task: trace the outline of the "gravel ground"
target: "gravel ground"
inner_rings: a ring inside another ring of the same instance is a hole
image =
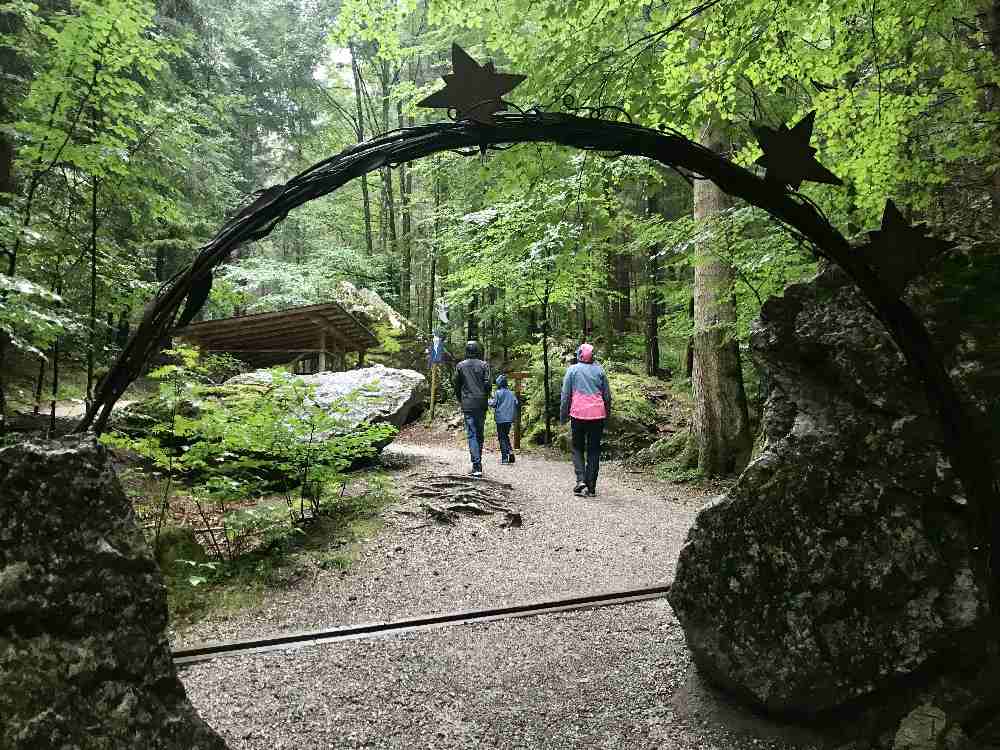
[[[540,455],[522,454],[514,466],[500,466],[498,455],[489,454],[486,464],[487,476],[514,484],[511,505],[522,513],[522,528],[500,528],[501,517],[471,517],[453,525],[433,524],[415,503],[400,502],[386,514],[386,527],[366,543],[360,560],[348,571],[314,569],[296,586],[269,594],[259,609],[224,619],[207,620],[174,636],[175,646],[291,630],[304,630],[329,625],[389,620],[407,616],[553,598],[563,595],[655,585],[671,581],[680,546],[704,498],[688,489],[650,482],[642,493],[625,486],[616,467],[610,465],[594,499],[572,496],[573,470],[568,461],[557,462]],[[406,466],[395,473],[403,485],[429,473],[468,472],[467,452],[452,446],[395,443],[387,462]]]
[[[639,604],[432,630],[295,650],[222,659],[185,668],[180,675],[197,710],[236,748],[659,748],[737,750],[744,748],[803,748],[819,746],[819,739],[796,729],[775,725],[732,705],[702,684],[692,667],[680,627],[665,599]],[[703,498],[683,488],[643,480],[641,491],[613,466],[603,473],[598,498],[577,498],[571,495],[572,470],[568,463],[525,453],[513,467],[500,467],[492,454],[487,463],[487,475],[514,484],[512,500],[524,517],[522,528],[500,529],[498,517],[472,518],[444,527],[408,514],[413,504],[400,503],[349,574],[321,571],[312,579],[268,596],[260,609],[232,618],[201,623],[176,639],[183,643],[240,638],[251,634],[393,619],[403,616],[552,598],[572,593],[669,583],[680,546]],[[466,470],[467,454],[455,446],[400,442],[393,447],[402,484],[431,472]]]

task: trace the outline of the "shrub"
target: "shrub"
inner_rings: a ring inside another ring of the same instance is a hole
[[[343,471],[359,460],[375,456],[379,447],[395,434],[394,426],[357,424],[346,418],[353,394],[338,407],[319,407],[312,398],[312,388],[283,370],[273,370],[268,384],[220,390],[209,373],[219,363],[203,360],[195,349],[178,349],[171,352],[177,360],[150,373],[160,384],[157,408],[145,410],[145,434],[112,433],[101,438],[107,445],[132,451],[168,476],[154,535],[155,545],[166,515],[173,479],[187,483],[216,556],[232,559],[257,546],[274,544],[301,531],[301,525],[318,516],[324,508],[326,488],[343,485]],[[245,507],[246,499],[261,498],[267,492],[278,492],[282,500]]]

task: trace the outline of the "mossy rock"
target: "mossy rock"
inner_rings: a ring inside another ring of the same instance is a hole
[[[192,529],[188,527],[169,526],[161,529],[159,536],[155,543],[154,555],[161,570],[165,576],[174,576],[177,572],[177,561],[182,560],[188,560],[196,562],[204,562],[208,557],[203,547],[198,543]]]
[[[641,465],[659,465],[675,461],[679,458],[686,448],[690,437],[687,432],[683,431],[658,439],[648,447],[638,452],[632,462]]]
[[[678,414],[686,413],[686,408],[678,408],[679,401],[670,382],[613,368],[607,372],[612,391],[612,413],[603,438],[606,456],[628,456],[647,448],[654,443],[665,425],[678,423]],[[544,413],[538,401],[530,401],[524,415],[524,440],[531,444],[539,445],[544,443]],[[569,429],[553,422],[553,444],[565,452],[571,449]]]

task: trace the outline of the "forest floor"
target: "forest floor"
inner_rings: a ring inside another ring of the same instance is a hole
[[[820,747],[820,739],[803,729],[775,724],[735,706],[703,684],[692,665],[681,628],[665,599],[652,602],[400,634],[381,638],[221,659],[184,668],[180,675],[196,708],[233,748],[643,748],[718,750]],[[410,426],[384,456],[403,495],[383,511],[384,525],[355,547],[353,564],[346,570],[320,565],[267,594],[255,609],[205,620],[173,635],[176,646],[248,636],[556,598],[575,594],[669,583],[688,528],[710,491],[637,477],[612,464],[603,468],[596,498],[572,496],[572,467],[566,458],[542,451],[520,454],[514,466],[499,466],[499,454],[491,449],[484,461],[487,477],[513,485],[506,504],[521,514],[521,527],[504,527],[502,515],[464,516],[453,524],[436,524],[407,492],[425,487],[429,477],[468,471],[468,455],[453,433]]]

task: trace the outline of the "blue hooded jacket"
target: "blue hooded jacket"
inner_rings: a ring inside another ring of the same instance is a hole
[[[495,393],[494,398],[490,400],[490,404],[494,409],[495,422],[501,424],[510,423],[514,422],[519,404],[518,400],[515,394],[509,390],[506,376],[501,374],[496,379],[497,390]]]

